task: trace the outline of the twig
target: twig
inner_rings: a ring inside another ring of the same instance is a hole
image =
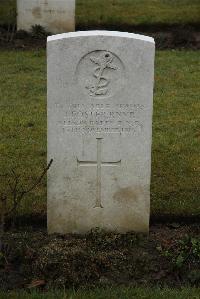
[[[16,26],[17,25],[13,24],[11,33],[10,38],[10,40],[8,41],[12,42],[14,37],[15,30]]]
[[[45,175],[51,166],[53,162],[53,159],[51,159],[47,166],[43,171],[42,173],[38,179],[35,183],[36,184],[34,184],[28,189],[23,191],[22,193],[23,195],[30,192],[38,186]]]
[[[3,241],[2,239],[4,234],[5,224],[5,217],[6,211],[7,197],[2,195],[1,199],[0,197],[1,205],[0,221],[0,252],[2,251]]]
[[[7,43],[9,41],[10,29],[10,24],[9,22],[8,27],[6,39]]]
[[[8,212],[7,210],[6,216],[10,215],[8,214],[12,214],[17,211],[16,210],[22,199],[25,195],[35,189],[41,182],[43,178],[51,166],[53,162],[53,159],[51,159],[49,163],[35,183],[32,186],[25,190],[23,190],[20,192],[17,188],[19,182],[19,178],[14,171],[12,171],[15,179],[15,183],[14,186],[11,191],[13,195],[13,206]]]

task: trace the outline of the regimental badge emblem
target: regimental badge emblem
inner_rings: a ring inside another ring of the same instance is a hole
[[[84,93],[91,97],[96,98],[106,98],[112,96],[124,86],[125,72],[124,66],[121,60],[114,54],[109,51],[98,50],[87,54],[80,61],[78,65],[76,73],[78,82],[81,86]]]
[[[89,89],[90,95],[95,96],[101,95],[105,95],[108,93],[110,80],[105,74],[106,70],[109,69],[115,71],[119,68],[113,63],[113,55],[109,52],[102,52],[104,53],[100,53],[99,57],[97,57],[91,56],[90,58],[91,62],[92,62],[98,66],[94,68],[93,76],[95,77],[96,81],[92,82],[93,83],[85,87]]]

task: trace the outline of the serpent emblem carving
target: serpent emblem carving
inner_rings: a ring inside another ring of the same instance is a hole
[[[109,52],[102,52],[104,53],[100,53],[99,57],[90,56],[90,61],[97,65],[94,70],[93,74],[92,74],[95,79],[95,81],[91,84],[87,85],[86,87],[89,91],[91,96],[98,96],[105,95],[107,94],[109,89],[108,88],[110,81],[110,79],[106,76],[105,72],[107,69],[116,70],[119,68],[113,63],[114,56]]]

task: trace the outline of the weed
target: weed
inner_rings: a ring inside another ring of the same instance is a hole
[[[31,36],[34,38],[41,39],[46,37],[50,35],[51,35],[51,33],[46,31],[46,29],[40,25],[33,25],[31,28]]]
[[[157,247],[157,250],[160,251],[161,255],[166,257],[169,260],[174,271],[186,278],[188,278],[191,283],[195,283],[200,282],[200,269],[199,271],[200,263],[200,238],[190,236],[190,235],[186,234],[182,239],[172,242],[172,244],[167,248],[165,248],[161,246]]]

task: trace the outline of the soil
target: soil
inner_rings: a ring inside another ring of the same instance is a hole
[[[0,288],[6,290],[22,288],[42,288],[46,289],[59,287],[76,288],[83,286],[88,287],[115,285],[127,285],[131,286],[146,285],[156,285],[173,287],[187,285],[200,286],[200,228],[199,224],[182,225],[178,223],[166,223],[164,224],[155,224],[151,225],[149,235],[131,233],[123,234],[111,233],[96,229],[85,235],[57,235],[59,234],[48,235],[44,228],[21,227],[15,230],[10,230],[5,233],[3,239],[3,245],[0,256]]]
[[[183,26],[179,25],[168,26],[161,24],[156,24],[156,26],[130,26],[125,24],[122,26],[117,27],[116,25],[114,26],[104,27],[102,24],[99,28],[96,24],[92,25],[88,26],[80,25],[76,30],[93,30],[100,29],[113,30],[117,30],[137,33],[152,36],[155,40],[157,49],[191,49],[196,50],[200,49],[200,24],[193,25],[187,24]],[[41,28],[37,28],[33,33],[28,33],[24,31],[20,31],[16,32],[15,27],[11,28],[12,29],[1,26],[0,29],[0,49],[38,49],[46,47],[46,38],[48,34]]]

